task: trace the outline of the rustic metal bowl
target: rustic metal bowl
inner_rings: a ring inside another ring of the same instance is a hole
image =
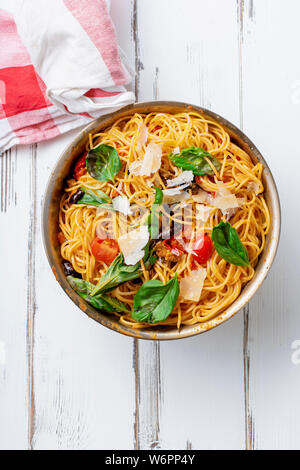
[[[273,177],[267,163],[254,145],[237,127],[218,115],[206,109],[179,102],[161,102],[140,103],[128,106],[118,111],[95,120],[79,133],[72,143],[67,147],[58,160],[49,180],[44,198],[43,213],[43,231],[44,245],[51,268],[57,280],[68,295],[81,310],[90,317],[105,326],[120,333],[137,338],[153,340],[167,340],[184,338],[199,334],[209,330],[221,324],[237,313],[252,297],[261,285],[267,275],[275,256],[279,240],[281,219],[279,197]],[[264,250],[260,257],[253,279],[245,286],[237,299],[222,313],[212,320],[200,324],[189,326],[182,326],[179,331],[176,327],[153,326],[146,329],[134,329],[119,323],[116,316],[100,312],[90,306],[70,288],[63,271],[61,254],[57,239],[59,203],[62,194],[65,179],[70,173],[73,162],[84,150],[90,132],[97,132],[111,125],[115,120],[136,113],[164,112],[173,113],[191,111],[191,109],[203,114],[216,121],[224,127],[237,144],[250,154],[254,162],[259,161],[264,165],[263,179],[266,200],[271,213],[271,228],[267,238]]]

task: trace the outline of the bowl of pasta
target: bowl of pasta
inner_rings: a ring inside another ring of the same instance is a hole
[[[280,203],[275,183],[268,165],[256,147],[237,127],[213,112],[190,104],[175,102],[150,102],[132,105],[98,119],[82,130],[60,157],[50,177],[44,198],[43,215],[43,237],[48,260],[57,280],[68,295],[83,312],[104,326],[126,335],[142,339],[159,340],[179,339],[208,331],[232,317],[251,299],[267,275],[275,256],[280,236]]]

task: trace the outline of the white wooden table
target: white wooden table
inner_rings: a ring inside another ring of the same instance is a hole
[[[120,42],[136,72],[135,87],[138,101],[157,99],[185,101],[214,110],[243,129],[256,144],[268,161],[277,183],[282,203],[282,235],[278,255],[269,276],[251,304],[227,323],[208,333],[190,339],[164,343],[136,341],[106,329],[85,316],[61,290],[48,266],[41,239],[41,204],[47,180],[59,154],[77,131],[49,142],[10,150],[0,158],[1,274],[0,359],[0,449],[156,449],[300,449],[300,353],[300,328],[299,296],[300,292],[299,208],[300,158],[299,134],[300,128],[300,1],[293,0],[111,0],[113,16]]]

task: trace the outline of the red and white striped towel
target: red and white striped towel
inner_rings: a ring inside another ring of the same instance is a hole
[[[7,1],[0,0],[0,152],[18,144],[28,144],[52,138],[88,122],[102,115],[116,110],[135,101],[134,94],[124,87],[132,80],[120,57],[115,32],[105,0],[11,0]]]

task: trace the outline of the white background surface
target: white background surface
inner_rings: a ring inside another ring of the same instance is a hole
[[[214,110],[243,129],[265,156],[277,182],[282,204],[282,238],[275,263],[265,283],[249,306],[225,324],[210,332],[190,339],[162,343],[135,341],[104,328],[86,317],[61,290],[48,266],[41,240],[41,204],[47,179],[60,153],[77,132],[70,133],[50,142],[13,149],[0,158],[1,291],[0,340],[0,448],[5,449],[154,449],[300,449],[300,365],[292,361],[293,343],[300,340],[299,295],[300,291],[299,210],[300,156],[300,57],[299,0],[111,0],[112,14],[117,30],[120,44],[136,71],[135,87],[139,101],[155,99],[185,101]]]

